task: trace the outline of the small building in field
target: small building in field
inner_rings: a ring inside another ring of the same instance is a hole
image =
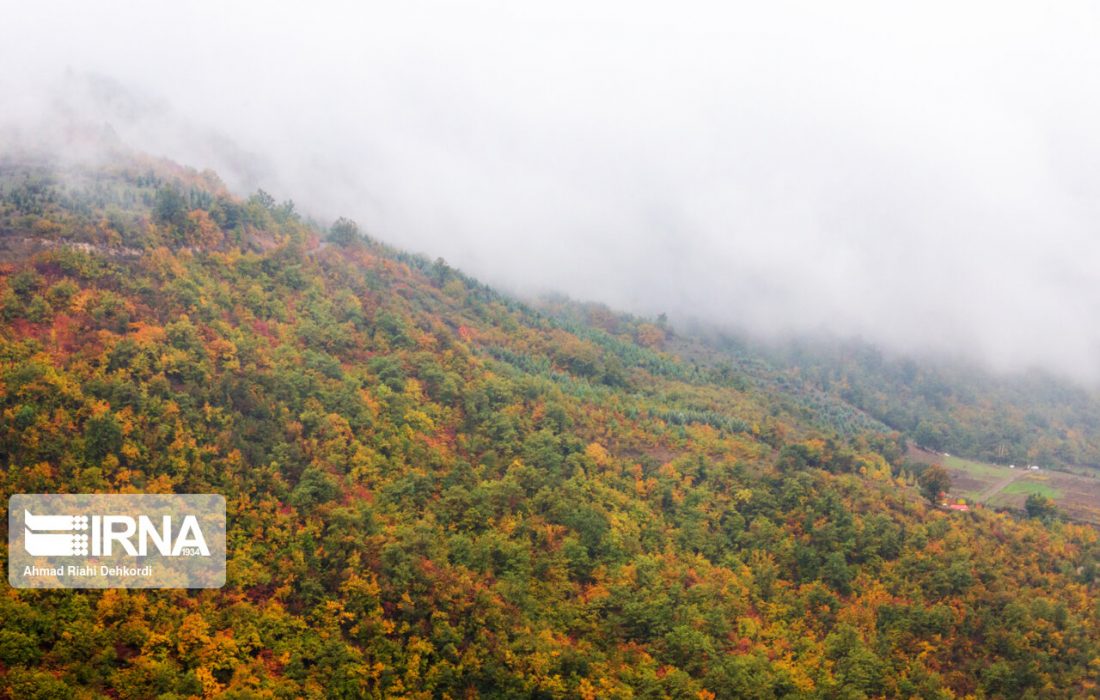
[[[946,510],[965,512],[971,511],[971,509],[964,499],[960,498],[953,502],[949,502],[946,493],[942,492],[941,491],[939,501],[940,507]]]

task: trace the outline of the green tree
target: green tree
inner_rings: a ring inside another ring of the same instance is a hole
[[[360,230],[355,221],[340,216],[330,228],[328,240],[336,245],[343,246],[347,246],[362,239]]]
[[[156,220],[160,223],[177,228],[183,227],[186,222],[187,206],[182,194],[175,187],[163,187],[157,190],[153,212]]]
[[[85,453],[88,460],[93,463],[99,462],[109,454],[115,453],[122,447],[123,439],[122,429],[116,418],[108,413],[89,419],[85,429]]]
[[[1032,493],[1027,498],[1025,502],[1025,507],[1028,517],[1043,520],[1049,520],[1055,518],[1058,514],[1057,509],[1052,499],[1044,495],[1036,493]]]
[[[940,494],[949,492],[951,485],[951,478],[945,469],[940,464],[933,464],[926,468],[920,475],[918,479],[922,494],[931,503],[935,504],[939,502]]]

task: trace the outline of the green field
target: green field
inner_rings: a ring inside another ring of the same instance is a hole
[[[939,463],[950,473],[952,480],[952,488],[949,495],[953,498],[962,498],[970,502],[986,502],[998,490],[998,486],[1013,478],[1024,475],[1022,470],[1011,470],[1007,467],[959,457],[924,453],[922,461],[929,463]]]
[[[1021,494],[1026,495],[1037,494],[1056,500],[1063,498],[1063,492],[1059,489],[1043,481],[1035,480],[1035,477],[1027,476],[1010,484],[999,492],[1002,494]]]
[[[950,471],[963,471],[976,476],[985,476],[995,479],[1001,478],[1007,474],[1010,470],[1005,466],[1000,466],[953,456],[942,456],[942,465]]]
[[[1050,470],[1032,471],[1019,466],[1015,469],[975,460],[924,452],[911,452],[910,457],[924,463],[939,463],[946,468],[952,478],[951,499],[961,498],[972,503],[983,503],[992,507],[1022,509],[1027,496],[1033,494],[1045,496],[1053,500],[1061,512],[1072,519],[1100,524],[1100,480],[1093,473],[1081,474]]]

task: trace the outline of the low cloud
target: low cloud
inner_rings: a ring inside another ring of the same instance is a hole
[[[558,3],[535,11],[508,3],[325,4],[294,10],[257,3],[183,3],[169,11],[140,3],[60,3],[21,6],[0,27],[0,60],[13,69],[0,82],[7,97],[6,121],[47,133],[71,115],[110,126],[126,142],[200,168],[213,167],[242,192],[261,186],[322,219],[350,216],[389,243],[434,256],[521,295],[557,290],[639,313],[698,320],[768,335],[815,332],[862,336],[895,350],[959,355],[1007,370],[1036,366],[1094,382],[1100,375],[1100,235],[1100,92],[1097,8],[1089,3],[1063,3],[1051,8],[1001,3],[919,5],[785,3],[737,7],[712,4]]]

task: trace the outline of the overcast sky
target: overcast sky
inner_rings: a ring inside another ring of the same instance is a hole
[[[767,333],[819,331],[861,335],[891,348],[956,353],[1010,369],[1034,365],[1095,380],[1100,376],[1100,9],[1095,2],[1023,3],[674,3],[617,2],[347,3],[176,2],[166,3],[5,2],[0,24],[1,120],[43,123],[43,105],[62,105],[111,124],[129,143],[198,167],[214,167],[238,188],[262,187],[325,220],[346,214],[389,244],[439,257],[499,287],[525,293],[555,290],[644,314],[692,317]]]

